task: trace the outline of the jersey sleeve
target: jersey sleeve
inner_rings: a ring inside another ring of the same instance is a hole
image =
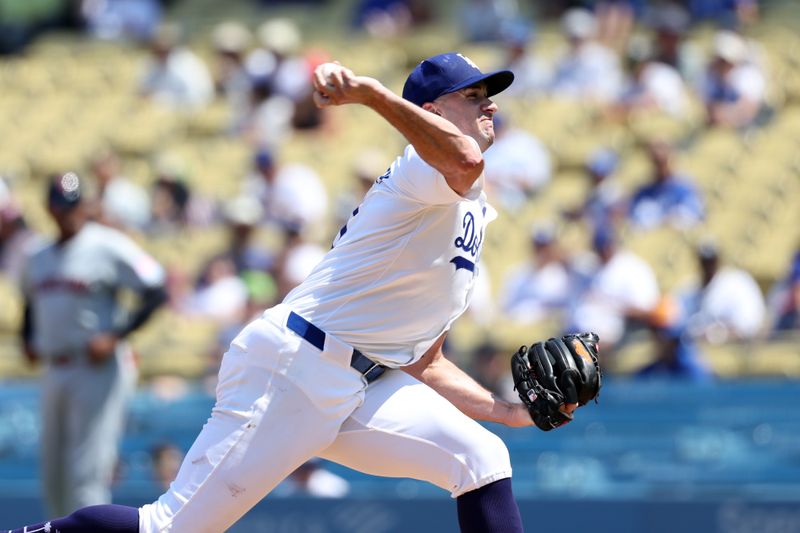
[[[442,174],[419,156],[412,145],[408,145],[402,155],[395,160],[391,167],[387,177],[380,179],[388,188],[421,204],[440,205],[452,204],[461,200],[461,196],[450,187]]]
[[[110,242],[116,268],[117,283],[130,289],[139,290],[161,286],[165,280],[165,273],[163,267],[151,256],[139,247],[135,242],[125,235],[120,233]]]

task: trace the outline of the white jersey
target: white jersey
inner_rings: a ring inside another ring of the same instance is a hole
[[[441,173],[422,160],[413,147],[408,145],[403,155],[397,158],[386,173],[377,180],[336,238],[332,248],[304,282],[294,289],[283,302],[318,327],[388,366],[403,366],[416,361],[468,306],[476,277],[485,227],[496,215],[483,193],[484,177],[480,176],[464,198],[452,190]]]

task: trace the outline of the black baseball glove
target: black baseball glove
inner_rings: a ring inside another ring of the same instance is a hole
[[[512,356],[511,367],[515,388],[530,414],[537,427],[544,431],[549,431],[571,421],[572,415],[561,411],[560,407],[566,403],[575,403],[581,406],[596,398],[600,392],[602,378],[597,355],[599,336],[594,333],[584,333],[576,335],[568,335],[533,344],[530,348],[522,346],[518,352]]]

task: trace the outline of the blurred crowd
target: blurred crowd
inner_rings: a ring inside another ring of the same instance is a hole
[[[251,155],[250,173],[235,177],[237,193],[229,198],[205,197],[189,185],[185,160],[154,154],[150,187],[125,177],[123,157],[110,146],[93,154],[86,177],[93,183],[92,217],[146,242],[194,229],[225,227],[226,245],[202,260],[200,271],[169,264],[168,285],[170,311],[214,324],[219,332],[208,374],[238,328],[254,315],[280,300],[309,273],[328,248],[332,229],[343,222],[390,160],[391,152],[365,148],[350,169],[352,181],[344,193],[332,198],[319,174],[308,164],[282,164],[282,151],[292,137],[310,132],[335,136],[332,117],[312,105],[310,77],[314,67],[330,58],[325,49],[310,45],[292,19],[271,17],[257,25],[230,20],[218,23],[206,36],[212,55],[201,56],[189,46],[180,26],[164,21],[169,6],[157,1],[115,1],[71,3],[72,14],[93,38],[135,41],[149,50],[136,85],[137,94],[172,113],[187,113],[221,103],[230,111],[225,135],[246,146]],[[652,265],[625,246],[620,233],[669,227],[681,230],[699,227],[707,217],[708,204],[694,178],[675,162],[685,143],[654,137],[643,146],[650,166],[637,189],[624,188],[615,178],[623,156],[601,139],[580,169],[588,184],[585,199],[529,229],[529,257],[503,277],[494,295],[487,278],[476,292],[475,321],[503,320],[522,325],[546,322],[558,331],[593,330],[600,334],[608,358],[634,333],[648,331],[658,348],[654,361],[640,373],[677,375],[705,379],[713,375],[698,353],[697,343],[748,342],[800,327],[800,247],[782,277],[766,287],[732,261],[711,235],[695,241],[696,282],[667,292],[660,287]],[[704,128],[723,128],[744,135],[769,123],[776,113],[769,101],[770,76],[759,41],[747,36],[747,29],[759,21],[760,7],[756,0],[699,1],[542,2],[531,9],[520,0],[470,0],[462,2],[458,23],[465,43],[488,43],[502,60],[482,68],[511,68],[517,77],[508,98],[524,103],[548,97],[597,107],[608,123],[625,123],[630,117],[653,113],[682,120],[701,110]],[[560,163],[545,142],[514,122],[515,116],[496,116],[497,143],[486,153],[486,175],[494,202],[511,218],[551,185]],[[413,36],[417,27],[436,23],[435,10],[422,1],[356,1],[350,23],[372,36]],[[26,251],[36,248],[45,239],[29,226],[13,190],[0,181],[0,268],[11,280],[18,278]],[[494,358],[506,359],[508,346],[479,345],[468,357],[487,386],[505,378]],[[556,25],[564,46],[555,57],[538,54],[537,32],[546,24]],[[590,236],[588,249],[570,249],[560,241],[564,227],[582,224]],[[709,52],[691,39],[693,27],[707,21],[714,27]]]

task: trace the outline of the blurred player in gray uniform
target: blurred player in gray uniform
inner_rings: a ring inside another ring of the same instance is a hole
[[[163,268],[125,235],[116,230],[89,221],[80,180],[73,172],[52,178],[48,190],[48,210],[58,229],[56,241],[33,254],[23,275],[22,288],[26,302],[22,334],[25,353],[31,363],[41,363],[44,367],[42,378],[42,475],[47,506],[51,512],[62,515],[84,506],[110,502],[110,486],[123,424],[125,404],[135,385],[137,374],[132,352],[124,339],[143,324],[166,299]],[[139,306],[128,314],[124,313],[117,298],[124,287],[139,294]]]

